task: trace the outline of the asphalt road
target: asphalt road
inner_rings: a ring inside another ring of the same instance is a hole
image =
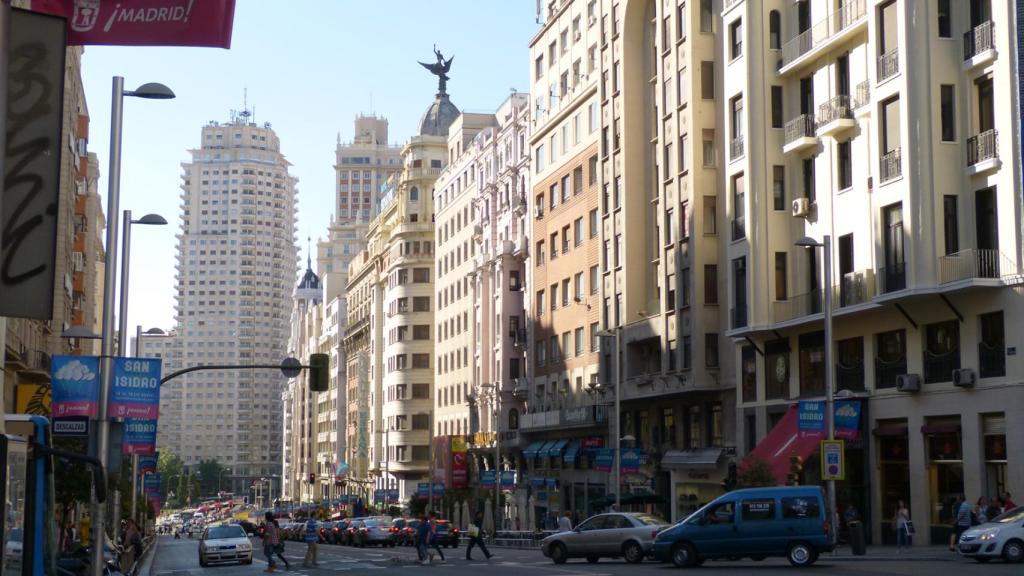
[[[671,576],[690,572],[701,575],[727,575],[792,574],[797,571],[783,559],[769,559],[759,563],[748,560],[707,562],[702,567],[685,571],[676,569],[670,565],[649,561],[636,565],[627,564],[621,560],[602,560],[594,565],[581,560],[555,565],[536,550],[492,548],[495,557],[486,562],[478,549],[473,552],[475,561],[465,561],[465,547],[444,550],[447,561],[425,566],[417,565],[414,548],[360,548],[326,545],[319,545],[319,568],[305,568],[301,566],[307,546],[296,542],[287,542],[285,556],[291,565],[288,575],[325,576],[332,573],[424,576],[431,573],[438,575],[458,574],[478,576],[482,570],[489,576],[522,576],[525,568],[530,576],[603,575],[654,575]],[[918,561],[894,560],[872,560],[840,561],[823,558],[811,567],[799,570],[800,574],[907,576],[914,575],[941,576],[948,574],[958,576],[982,575],[989,576],[1022,575],[1022,566],[995,562],[984,565],[964,560]],[[189,539],[175,540],[169,536],[160,536],[149,574],[141,576],[249,576],[262,574],[267,566],[258,541],[254,541],[256,552],[253,565],[223,565],[201,568],[198,563],[198,541]]]

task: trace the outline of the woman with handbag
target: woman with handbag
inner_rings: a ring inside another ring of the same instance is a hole
[[[490,559],[492,555],[485,545],[481,535],[481,527],[483,523],[483,514],[478,511],[473,520],[469,526],[467,532],[470,539],[466,552],[466,561],[472,561],[471,552],[474,546],[479,546],[485,555],[486,559]]]
[[[264,553],[267,558],[268,563],[268,567],[265,572],[271,573],[275,570],[276,564],[273,558],[275,554],[285,565],[286,570],[290,569],[290,565],[283,555],[284,549],[284,545],[280,537],[279,525],[272,513],[268,511],[265,516],[265,529],[262,542],[264,549]]]

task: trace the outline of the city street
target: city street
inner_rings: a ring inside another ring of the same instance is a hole
[[[292,567],[288,574],[307,574],[315,576],[326,573],[369,574],[388,569],[387,574],[473,574],[485,569],[488,574],[520,575],[527,568],[532,576],[579,574],[595,575],[667,575],[683,573],[670,565],[653,562],[630,565],[621,560],[603,560],[595,566],[579,559],[557,567],[537,550],[492,549],[496,556],[490,561],[483,561],[479,550],[474,550],[474,562],[466,562],[464,547],[444,550],[448,561],[427,566],[415,565],[415,551],[411,548],[360,548],[320,545],[320,567],[311,569],[301,567],[306,545],[295,542],[288,542],[285,555]],[[823,558],[810,568],[801,570],[801,574],[857,575],[906,575],[945,574],[998,576],[1020,573],[1020,566],[997,562],[984,565],[964,560],[909,561],[905,559],[895,560],[831,560]],[[149,574],[141,576],[237,576],[261,573],[266,567],[265,559],[257,547],[253,565],[228,565],[200,568],[198,564],[198,541],[161,536]],[[716,575],[771,574],[791,574],[794,570],[784,559],[770,559],[765,561],[709,562],[696,570],[698,574]]]

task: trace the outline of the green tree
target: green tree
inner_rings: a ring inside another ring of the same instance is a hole
[[[770,465],[763,460],[751,455],[745,458],[737,467],[737,488],[744,488],[770,486],[774,486],[778,484]]]
[[[216,495],[222,472],[227,469],[214,459],[201,461],[198,467],[198,473],[200,484],[200,494],[204,497]]]
[[[157,465],[157,471],[161,476],[162,483],[160,491],[161,497],[161,502],[168,502],[168,492],[176,492],[175,500],[177,500],[177,490],[171,485],[172,479],[176,487],[180,477],[184,471],[183,464],[179,456],[171,451],[163,448],[160,452]]]
[[[69,526],[71,522],[71,512],[77,503],[88,503],[90,499],[90,491],[92,479],[91,472],[84,463],[76,461],[72,462],[58,459],[55,463],[54,470],[54,482],[55,502],[60,513],[59,520],[62,530]],[[54,448],[83,454],[87,454],[87,438],[53,438]]]

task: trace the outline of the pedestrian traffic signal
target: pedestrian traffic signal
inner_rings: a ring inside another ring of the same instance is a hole
[[[309,473],[308,479],[308,483],[311,484],[315,484],[316,480],[316,477],[315,473]]]
[[[309,356],[308,383],[310,390],[316,392],[324,392],[328,390],[329,376],[329,355],[321,353],[316,353]]]
[[[793,454],[790,458],[790,466],[789,481],[790,485],[799,485],[801,481],[801,478],[804,466],[804,460],[800,455]]]

